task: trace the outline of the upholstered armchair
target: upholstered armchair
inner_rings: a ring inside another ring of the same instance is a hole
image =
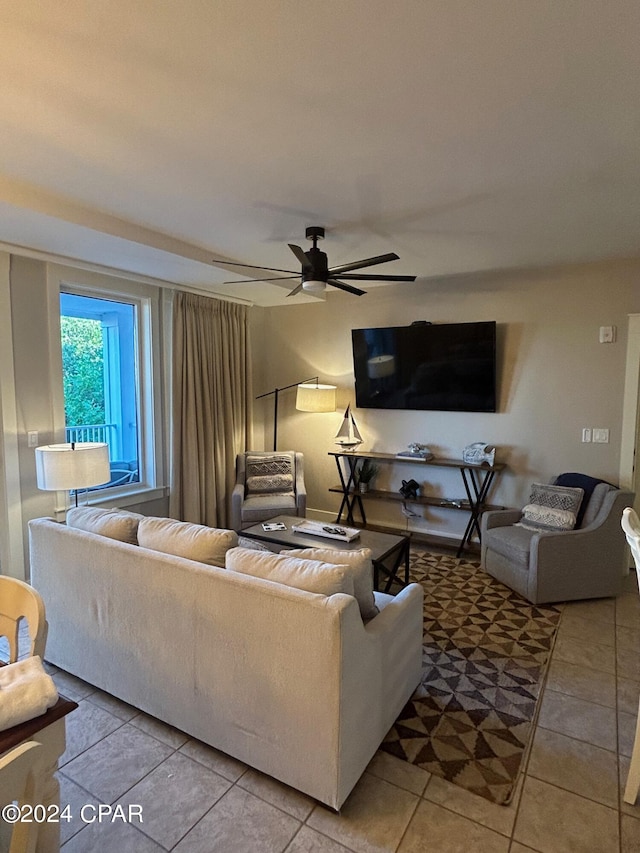
[[[256,523],[280,515],[287,515],[304,517],[306,513],[306,490],[304,482],[303,453],[291,451],[283,452],[272,451],[266,452],[248,451],[238,455],[236,465],[236,484],[231,495],[231,525],[234,530],[239,531]]]
[[[619,593],[626,568],[624,564],[626,544],[620,525],[623,509],[633,504],[634,494],[602,481],[580,474],[564,474],[557,478],[554,484],[569,487],[579,483],[584,492],[574,529],[553,529],[549,527],[522,526],[528,523],[521,510],[488,511],[483,514],[481,522],[482,539],[481,562],[483,570],[535,604],[615,596]]]

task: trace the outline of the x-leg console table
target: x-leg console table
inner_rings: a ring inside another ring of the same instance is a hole
[[[336,521],[341,524],[344,515],[346,524],[366,524],[366,516],[363,499],[405,501],[404,497],[398,492],[372,489],[364,493],[359,492],[357,486],[357,462],[361,459],[370,459],[377,462],[411,463],[424,467],[432,466],[459,469],[467,498],[453,499],[425,496],[413,497],[406,502],[448,509],[462,510],[469,513],[469,519],[457,551],[458,558],[469,544],[474,534],[480,539],[480,516],[485,510],[503,508],[486,504],[490,489],[497,475],[506,467],[504,463],[497,463],[493,465],[469,463],[459,460],[444,458],[434,458],[427,460],[372,451],[333,451],[328,454],[335,458],[340,481],[340,485],[329,490],[343,495]],[[345,462],[344,470],[340,462],[343,458]],[[354,517],[359,514],[359,521]]]

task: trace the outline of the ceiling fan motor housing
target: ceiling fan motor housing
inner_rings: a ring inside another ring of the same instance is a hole
[[[318,249],[314,246],[305,253],[310,263],[310,267],[302,269],[302,278],[303,282],[314,280],[326,282],[329,277],[328,261],[327,254]]]

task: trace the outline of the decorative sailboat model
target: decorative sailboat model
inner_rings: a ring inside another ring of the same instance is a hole
[[[337,434],[334,442],[339,445],[344,451],[355,450],[362,444],[363,440],[350,409],[350,405],[348,405],[344,415],[343,421]]]

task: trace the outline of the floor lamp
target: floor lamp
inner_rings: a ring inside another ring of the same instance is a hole
[[[78,490],[108,483],[111,477],[108,445],[104,443],[88,442],[75,442],[63,444],[46,445],[35,448],[37,484],[38,489],[56,491],[75,491],[75,506],[78,507]]]
[[[279,388],[276,388],[255,398],[260,399],[273,395],[274,399],[273,425],[273,451],[277,450],[277,430],[279,393],[297,386],[296,409],[300,411],[313,412],[331,412],[336,410],[336,386],[323,384],[319,384],[317,376]]]

